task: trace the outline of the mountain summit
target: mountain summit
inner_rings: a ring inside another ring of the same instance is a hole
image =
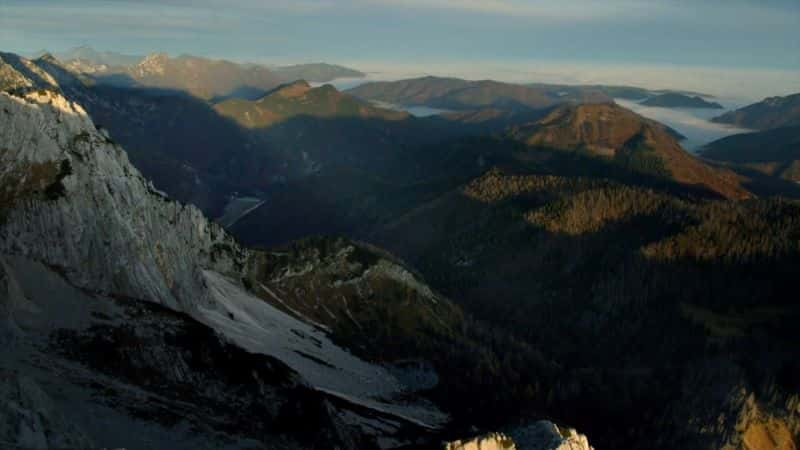
[[[262,99],[272,95],[274,95],[286,98],[291,98],[300,96],[305,94],[312,89],[311,85],[305,80],[300,79],[295,81],[281,85],[265,95]]]
[[[724,197],[731,198],[746,198],[751,195],[741,186],[738,178],[734,173],[712,167],[685,151],[678,143],[672,131],[660,123],[650,120],[616,104],[598,104],[568,105],[557,108],[545,117],[535,122],[510,128],[509,135],[531,147],[582,152],[618,163],[636,171],[669,178],[682,184],[702,186]]]

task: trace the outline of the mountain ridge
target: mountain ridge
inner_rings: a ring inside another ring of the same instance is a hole
[[[183,54],[173,58],[164,52],[156,52],[141,56],[125,55],[112,52],[100,52],[86,45],[64,52],[53,54],[64,66],[77,73],[83,73],[95,77],[101,82],[127,85],[138,83],[149,87],[172,88],[182,89],[200,97],[209,99],[232,96],[251,98],[283,83],[299,79],[307,79],[313,82],[328,82],[338,78],[364,78],[364,73],[339,65],[323,63],[313,63],[271,67],[259,64],[245,64],[219,59]],[[45,50],[35,54],[35,59],[50,53]]]
[[[470,81],[454,78],[427,77],[389,82],[369,82],[349,90],[349,93],[368,100],[376,100],[399,105],[420,105],[449,110],[466,110],[486,108],[521,110],[543,109],[564,102],[602,102],[611,101],[610,97],[598,92],[573,93],[565,97],[554,90],[500,82],[490,80]]]
[[[145,56],[140,55],[125,54],[111,51],[99,51],[87,45],[83,45],[65,51],[52,53],[61,61],[80,60],[86,61],[96,65],[115,66],[119,66],[134,65],[140,62]],[[44,50],[33,55],[34,59],[41,57],[44,53],[51,53]]]
[[[675,93],[666,93],[651,97],[641,102],[642,105],[655,107],[674,108],[692,108],[715,109],[723,109],[722,105],[716,102],[711,102],[706,100],[699,96],[692,96]]]
[[[292,80],[305,79],[312,82],[323,83],[329,82],[339,78],[365,78],[367,75],[363,72],[340,65],[317,62],[318,63],[308,63],[283,66],[278,66],[272,69],[285,79]]]
[[[280,85],[254,101],[239,99],[230,99],[215,104],[214,109],[223,116],[231,118],[243,126],[250,128],[263,128],[296,116],[329,117],[348,117],[373,118],[389,120],[403,120],[409,117],[408,113],[375,107],[338,90],[330,84],[314,88],[303,79],[286,84]]]
[[[734,173],[711,167],[682,149],[667,127],[614,104],[601,104],[566,106],[558,108],[542,119],[530,124],[513,127],[508,133],[515,139],[520,140],[530,147],[543,147],[575,151],[580,150],[624,164],[632,169],[670,178],[687,185],[702,185],[724,197],[742,199],[750,197],[750,193],[739,185],[739,181]]]
[[[758,102],[713,118],[712,122],[732,125],[743,128],[761,130],[790,126],[800,126],[800,93],[781,97],[770,97]]]

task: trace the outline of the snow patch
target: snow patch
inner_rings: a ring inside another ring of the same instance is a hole
[[[199,307],[196,313],[197,319],[213,328],[246,350],[276,357],[295,370],[317,389],[378,411],[393,415],[428,428],[436,428],[447,422],[448,416],[431,405],[420,403],[400,404],[397,399],[410,390],[385,368],[363,361],[330,341],[326,334],[317,328],[291,316],[249,293],[222,275],[206,270],[202,274],[216,304],[214,307]]]

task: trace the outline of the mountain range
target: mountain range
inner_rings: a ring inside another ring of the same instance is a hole
[[[604,103],[611,102],[613,98],[619,98],[639,101],[646,105],[668,107],[695,107],[721,109],[721,105],[702,99],[710,97],[706,94],[665,90],[653,90],[628,86],[588,85],[567,85],[540,83],[517,85],[486,80],[480,81],[469,81],[456,78],[428,77],[386,82],[372,82],[363,84],[350,90],[352,94],[365,99],[399,105],[413,106],[417,105],[456,111],[492,108],[507,110],[534,110],[566,102],[579,103]]]
[[[120,75],[129,77],[133,82],[144,86],[165,89],[179,89],[201,98],[208,98],[231,95],[248,95],[252,92],[259,93],[270,89],[281,83],[281,78],[265,67],[256,66],[246,67],[225,60],[211,60],[187,55],[171,58],[164,52],[149,55],[136,65],[125,68]]]
[[[594,84],[580,85],[576,85],[544,83],[531,83],[527,86],[543,88],[551,90],[559,90],[563,92],[576,92],[593,91],[602,93],[612,98],[616,98],[637,101],[642,101],[652,97],[667,94],[678,94],[684,96],[697,96],[703,98],[713,98],[710,94],[687,91],[680,91],[665,89],[652,89],[634,86],[616,85],[600,85]]]
[[[287,82],[303,79],[313,82],[328,82],[338,78],[364,78],[364,73],[342,66],[320,63],[270,67],[257,64],[243,64],[188,55],[183,55],[173,58],[164,53],[155,53],[144,56],[125,55],[112,52],[98,51],[86,45],[53,55],[66,67],[77,73],[89,74],[100,82],[126,86],[137,85],[145,87],[182,90],[201,98],[230,97],[258,98],[267,91]],[[39,58],[50,53],[41,50],[34,58]]]
[[[318,63],[309,63],[305,64],[301,64],[285,66],[280,66],[272,68],[280,77],[286,80],[307,80],[311,82],[324,83],[341,78],[364,78],[366,74],[357,70],[334,64]]]
[[[122,53],[107,51],[99,51],[89,46],[84,45],[61,52],[55,52],[54,56],[63,61],[81,60],[95,65],[116,66],[125,66],[138,64],[145,56],[138,55],[122,54]],[[41,50],[33,55],[34,59],[49,53],[47,50]]]
[[[576,427],[598,448],[791,450],[800,436],[800,371],[796,353],[798,306],[792,293],[800,263],[800,203],[787,198],[767,196],[755,180],[732,165],[685,152],[673,130],[613,103],[605,92],[560,93],[549,88],[431,78],[367,85],[345,92],[300,82],[276,85],[251,99],[231,99],[220,93],[233,85],[194,82],[229,77],[225,63],[187,65],[191,58],[157,58],[147,66],[189,76],[180,85],[112,84],[46,56],[33,60],[0,53],[0,308],[0,338],[11,350],[0,355],[0,408],[10,419],[0,423],[0,440],[25,447],[156,446],[175,448],[472,448],[476,445],[541,449],[589,448],[588,440],[565,424]],[[453,111],[424,119],[375,106],[377,101],[398,105],[425,105]],[[250,201],[223,227],[203,215],[221,216]],[[154,69],[140,78],[154,84],[167,81]]]
[[[566,101],[581,102],[606,102],[612,99],[599,91],[571,92],[565,95],[557,89],[509,84],[489,80],[479,81],[470,81],[452,78],[424,77],[414,79],[389,82],[368,82],[348,91],[355,96],[368,100],[408,106],[421,105],[448,110],[469,110],[489,108],[497,108],[507,110],[526,110],[546,108]]]

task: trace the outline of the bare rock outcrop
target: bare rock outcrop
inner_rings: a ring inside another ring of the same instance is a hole
[[[81,286],[148,300],[186,311],[209,302],[199,267],[211,268],[224,273],[241,270],[247,255],[222,228],[206,219],[197,208],[171,201],[153,187],[128,161],[125,152],[94,126],[84,109],[53,90],[37,90],[18,95],[0,92],[0,133],[3,149],[0,155],[0,192],[4,193],[1,250],[7,253],[25,255],[63,269],[70,280]]]
[[[50,398],[33,380],[12,371],[0,370],[0,418],[0,447],[11,449],[25,449],[92,448],[92,442],[86,435],[66,419],[64,413],[56,408]]]
[[[445,445],[445,450],[594,450],[585,435],[578,433],[575,429],[558,426],[550,421],[542,420],[526,426],[518,427],[506,433],[491,432],[471,439],[453,441]]]

